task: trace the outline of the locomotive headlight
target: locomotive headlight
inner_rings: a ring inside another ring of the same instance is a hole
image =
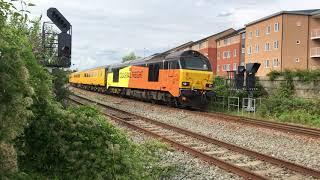
[[[208,88],[212,88],[213,86],[213,84],[206,84],[207,89]]]
[[[190,82],[182,82],[182,86],[189,86],[190,84]]]

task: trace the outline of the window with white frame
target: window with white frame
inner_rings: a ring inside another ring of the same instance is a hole
[[[233,70],[236,71],[237,69],[237,63],[233,63]]]
[[[234,57],[238,56],[237,55],[237,49],[234,49]]]
[[[223,71],[230,71],[230,64],[224,64],[223,67]]]
[[[227,64],[227,71],[230,71],[230,64]]]
[[[270,43],[265,43],[265,47],[264,50],[266,51],[270,51]]]
[[[248,38],[252,39],[250,38],[252,38],[252,34],[254,33],[250,32],[249,33]]]
[[[278,49],[279,47],[279,41],[277,40],[278,41],[274,41],[274,49]]]
[[[223,54],[223,59],[230,58],[231,56],[231,52],[229,51],[224,51]]]
[[[228,44],[228,39],[224,39],[224,45]]]
[[[250,45],[248,48],[248,54],[251,54],[252,53],[252,49]]]
[[[269,24],[266,29],[266,34],[270,34],[271,30],[271,26]]]
[[[259,51],[259,45],[257,43],[255,46],[255,52],[258,53]]]
[[[220,59],[220,52],[217,53],[218,59]]]
[[[269,65],[269,60],[265,60],[264,62],[264,66],[265,68],[269,68],[270,66],[269,67],[270,63]]]
[[[279,64],[279,59],[277,58],[275,59],[273,59],[273,67],[278,67],[280,63]]]
[[[274,24],[274,31],[277,32],[279,31],[279,23],[278,22]]]
[[[217,65],[217,72],[220,72],[220,65]]]
[[[242,39],[245,39],[245,33],[242,33],[241,35]]]
[[[260,32],[259,29],[256,29],[256,37],[259,37]]]
[[[242,51],[241,51],[243,55],[245,52],[245,48],[242,48]]]

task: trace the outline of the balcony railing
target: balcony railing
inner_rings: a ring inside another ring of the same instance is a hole
[[[312,30],[311,31],[311,39],[320,39],[320,29],[314,29]]]
[[[314,47],[316,48],[311,48],[310,51],[310,57],[320,57],[320,47]]]

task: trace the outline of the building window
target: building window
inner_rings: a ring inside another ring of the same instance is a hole
[[[279,23],[278,22],[274,24],[274,31],[277,32],[279,31]]]
[[[233,70],[236,71],[237,69],[237,63],[233,63]]]
[[[220,59],[220,52],[218,52],[217,57],[218,55],[218,59]]]
[[[218,41],[218,46],[220,46],[220,41]]]
[[[242,48],[242,51],[241,51],[243,55],[245,52],[245,48]]]
[[[300,59],[299,58],[295,58],[295,62],[298,63],[300,62]]]
[[[230,71],[230,64],[224,64],[223,67],[223,71]]]
[[[300,40],[297,40],[296,43],[298,46],[300,44]]]
[[[266,34],[270,34],[271,30],[271,26],[269,26],[271,25],[267,26],[266,30]]]
[[[248,38],[252,39],[250,38],[252,38],[252,34],[254,33],[250,32],[249,33]]]
[[[264,66],[265,68],[269,68],[269,60],[265,60],[264,62]]]
[[[229,51],[224,51],[223,54],[223,59],[230,58],[231,54],[230,56],[231,52]]]
[[[225,46],[228,42],[228,39],[224,39],[224,44]]]
[[[217,72],[220,72],[220,65],[217,65]]]
[[[238,56],[237,55],[237,49],[234,49],[234,57]]]
[[[256,37],[259,37],[260,31],[259,33],[259,29],[256,29]]]
[[[274,49],[278,49],[279,47],[279,41],[274,41]]]
[[[251,54],[252,52],[252,50],[251,45],[248,49],[248,54]]]
[[[265,43],[265,51],[270,51],[270,43]]]
[[[279,65],[279,59],[277,58],[278,59],[273,59],[273,67],[278,67]]]
[[[242,33],[241,35],[242,39],[245,39],[245,33]]]
[[[258,43],[255,47],[255,52],[258,53],[259,51],[259,47]]]

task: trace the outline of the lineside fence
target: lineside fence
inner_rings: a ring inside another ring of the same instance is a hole
[[[239,114],[250,113],[254,114],[255,115],[257,110],[263,102],[264,98],[241,98],[234,96],[216,96],[215,98],[210,101],[210,110],[217,111],[226,111],[235,112]]]

